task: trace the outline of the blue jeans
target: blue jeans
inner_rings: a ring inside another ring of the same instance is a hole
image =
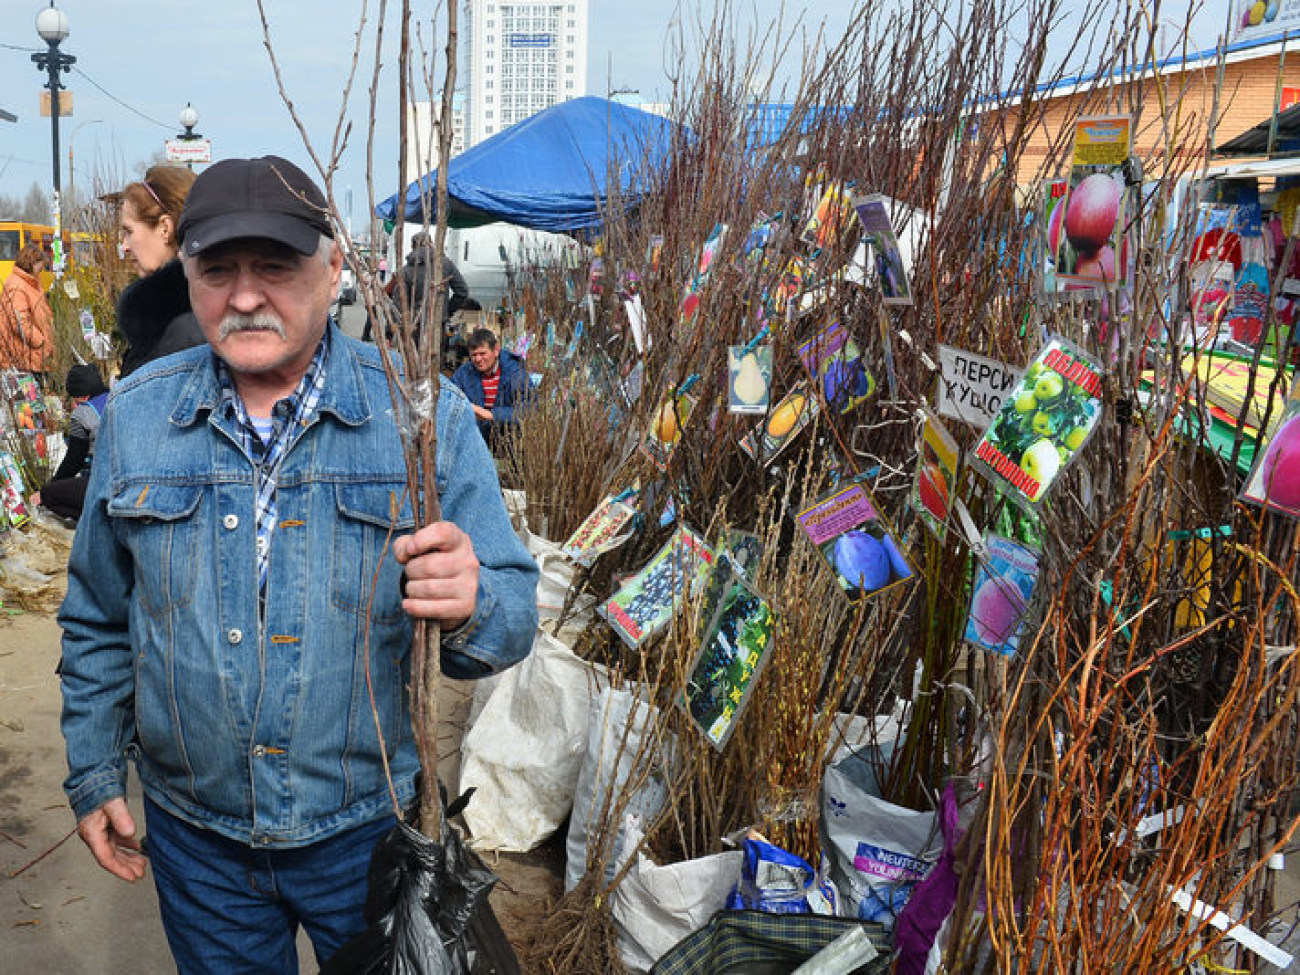
[[[309,935],[319,963],[366,927],[363,915],[369,860],[379,839],[396,823],[390,815],[308,846],[291,849],[259,850],[185,823],[146,799],[144,803],[149,855],[157,890],[164,929],[180,975],[297,975],[296,933],[300,923]]]

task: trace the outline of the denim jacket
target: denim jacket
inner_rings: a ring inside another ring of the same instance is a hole
[[[413,529],[411,506],[401,503],[406,485],[402,448],[378,352],[333,331],[317,420],[302,432],[283,460],[277,487],[278,517],[267,580],[265,622],[259,624],[254,469],[217,407],[220,394],[209,347],[197,347],[152,363],[117,385],[104,415],[82,516],[75,536],[63,606],[63,725],[70,773],[64,785],[78,819],[124,792],[127,756],[136,759],[145,795],[183,820],[260,848],[306,845],[392,811],[370,693],[400,803],[412,800],[418,766],[408,706],[412,622],[401,608],[400,575],[389,538]],[[464,396],[444,381],[438,403],[436,477],[444,517],[468,533],[481,566],[476,611],[464,625],[443,635],[442,665],[451,677],[472,678],[499,671],[527,655],[536,625],[536,567],[508,521],[492,461]]]

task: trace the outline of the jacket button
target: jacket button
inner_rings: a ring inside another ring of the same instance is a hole
[[[239,517],[233,513],[229,513],[224,516],[222,520],[223,526],[228,530],[234,530],[239,525]]]
[[[263,757],[266,753],[265,747],[261,745],[256,745],[252,750],[252,756],[259,758]]]
[[[227,631],[228,642],[233,645],[241,643],[243,638],[242,631],[237,628],[233,628]]]

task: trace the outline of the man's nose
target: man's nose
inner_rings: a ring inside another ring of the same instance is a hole
[[[237,311],[244,313],[249,313],[258,309],[264,301],[264,294],[260,278],[251,269],[242,267],[237,270],[229,301],[230,306]]]

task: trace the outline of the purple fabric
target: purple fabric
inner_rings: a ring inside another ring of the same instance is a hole
[[[895,931],[895,941],[898,952],[895,975],[923,975],[928,955],[938,932],[955,905],[959,879],[954,867],[955,847],[961,835],[958,829],[958,808],[953,786],[948,784],[941,799],[940,822],[944,839],[943,852],[935,865],[917,886],[899,916]]]

